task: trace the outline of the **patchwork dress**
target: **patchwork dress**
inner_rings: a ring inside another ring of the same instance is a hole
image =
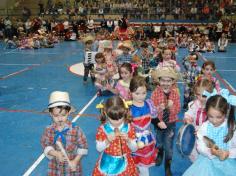
[[[157,151],[155,138],[153,135],[150,128],[151,121],[153,117],[156,117],[156,113],[155,109],[152,104],[151,101],[148,100],[144,102],[144,106],[140,107],[134,106],[136,105],[131,105],[130,109],[133,119],[132,125],[135,127],[136,134],[136,138],[137,142],[141,141],[144,145],[144,147],[137,150],[136,152],[132,153],[135,163],[138,166],[142,166],[149,167],[155,165],[155,161],[157,156],[158,149]]]

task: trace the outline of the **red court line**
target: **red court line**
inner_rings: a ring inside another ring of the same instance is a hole
[[[37,114],[41,115],[48,114],[47,112],[42,112],[34,110],[30,110],[18,109],[14,109],[0,108],[0,111],[11,112],[18,113],[16,112],[30,113]],[[80,114],[74,113],[70,115],[73,117],[73,118],[77,116],[84,117],[94,117],[99,119],[100,115],[98,114]]]
[[[16,72],[14,72],[5,76],[1,77],[0,76],[0,80],[3,80],[13,76],[17,75],[26,71],[31,70],[35,67],[37,66],[30,66],[28,67],[27,67],[23,69]]]
[[[227,88],[232,95],[236,95],[236,93],[227,82],[223,79],[221,75],[216,71],[215,74],[217,79],[221,81],[223,85]],[[202,56],[203,55],[199,53],[198,56],[200,56],[200,57],[203,61],[207,61],[207,59]]]

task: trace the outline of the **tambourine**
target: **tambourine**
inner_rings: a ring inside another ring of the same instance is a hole
[[[178,132],[178,134],[176,144],[177,148],[181,155],[186,156],[190,155],[194,147],[196,138],[195,133],[195,127],[191,124],[185,124],[181,126]]]

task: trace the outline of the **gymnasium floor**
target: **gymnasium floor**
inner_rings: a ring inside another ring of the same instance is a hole
[[[4,176],[8,175],[13,176],[25,175],[40,176],[45,176],[47,171],[47,160],[42,153],[40,142],[41,135],[44,129],[51,121],[48,115],[41,113],[47,106],[49,93],[55,90],[69,91],[72,103],[77,109],[77,114],[86,114],[81,116],[77,115],[73,119],[83,130],[87,137],[89,148],[89,153],[82,161],[84,176],[90,176],[96,161],[98,157],[98,153],[95,148],[95,135],[99,122],[94,115],[99,114],[99,112],[95,107],[97,103],[108,97],[96,97],[96,90],[90,81],[87,85],[83,85],[82,77],[72,73],[70,67],[82,61],[83,45],[78,42],[65,42],[56,45],[54,49],[24,50],[5,50],[2,42],[0,44],[0,144],[0,150],[1,154],[0,165],[0,175]],[[235,92],[236,82],[236,58],[234,57],[236,53],[236,44],[230,44],[227,53],[206,53],[202,55],[206,59],[212,59],[216,64],[218,70],[216,76],[220,81],[222,87],[227,88],[233,93]],[[184,171],[189,167],[190,163],[186,157],[182,157],[177,151],[175,147],[172,169],[174,176],[181,176]],[[164,176],[164,170],[163,165],[159,167],[153,167],[149,170],[151,176],[157,175]],[[185,49],[179,49],[178,61],[181,64],[180,60],[188,53]],[[180,81],[179,86],[182,94],[182,84]],[[182,118],[184,112],[181,112],[178,117]],[[203,58],[198,63],[202,65]],[[183,124],[178,123],[178,127]]]

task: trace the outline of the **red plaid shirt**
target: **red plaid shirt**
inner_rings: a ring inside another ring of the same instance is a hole
[[[77,126],[72,125],[69,121],[64,128],[64,129],[69,128],[69,129],[64,136],[66,142],[66,146],[64,143],[64,147],[70,160],[74,159],[78,154],[78,152],[82,151],[86,151],[86,153],[88,148],[87,143],[87,141],[85,136],[81,129]],[[82,175],[80,162],[79,164],[78,162],[77,168],[75,172],[72,172],[67,162],[59,162],[55,157],[51,159],[50,158],[48,165],[48,175],[51,176],[65,176],[63,175],[70,176],[78,176]],[[44,150],[47,147],[53,147],[55,150],[60,151],[60,150],[56,144],[54,144],[54,138],[56,134],[56,126],[53,124],[46,128],[42,136],[41,140],[41,144]],[[63,142],[60,137],[56,140],[60,140],[62,142]]]
[[[168,100],[172,100],[173,101],[173,105],[172,108],[170,108],[169,122],[173,122],[177,120],[178,119],[177,115],[180,111],[180,98],[178,90],[176,86],[173,86],[170,91],[169,98]],[[155,107],[157,108],[158,112],[158,118],[161,122],[162,121],[163,115],[163,111],[160,107],[161,104],[167,105],[167,98],[163,90],[160,86],[157,86],[155,90],[153,92],[151,96],[151,98],[153,102]]]

